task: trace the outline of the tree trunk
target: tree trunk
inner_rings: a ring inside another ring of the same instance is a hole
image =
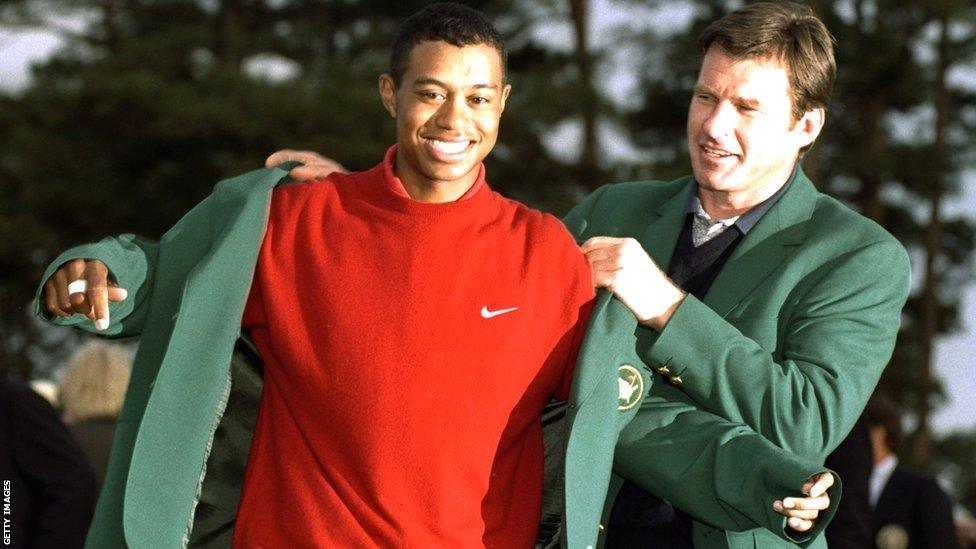
[[[582,127],[582,146],[580,159],[576,170],[578,183],[590,190],[594,190],[603,183],[600,179],[599,154],[597,127],[599,116],[599,95],[594,84],[594,58],[589,46],[589,6],[587,0],[570,0],[571,16],[576,40],[575,47],[575,57],[578,68],[581,91],[579,96]]]
[[[942,182],[947,165],[945,139],[950,107],[946,79],[948,68],[948,18],[944,15],[940,17],[940,34],[938,46],[938,61],[935,85],[935,121],[933,151],[933,174],[928,183],[929,200],[931,204],[930,218],[924,234],[925,254],[925,265],[921,309],[921,324],[919,332],[918,397],[916,401],[917,426],[914,436],[913,460],[918,464],[927,463],[930,454],[931,436],[929,428],[930,403],[928,399],[932,389],[932,362],[935,337],[939,329],[939,301],[938,294],[939,274],[936,262],[941,250],[942,221],[941,216]]]

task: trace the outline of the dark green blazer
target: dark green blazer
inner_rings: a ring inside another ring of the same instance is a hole
[[[103,260],[130,298],[111,305],[111,326],[104,332],[95,332],[90,322],[79,316],[49,321],[113,337],[142,335],[118,429],[107,476],[88,541],[89,547],[134,547],[229,546],[261,385],[260,358],[241,333],[240,321],[267,221],[272,189],[287,176],[287,169],[260,170],[223,182],[156,243],[125,235],[68,250],[52,262],[43,280],[66,260],[79,257]],[[772,500],[795,493],[807,477],[823,469],[818,462],[783,451],[745,425],[697,410],[687,396],[659,382],[640,356],[635,319],[619,302],[604,292],[599,293],[576,368],[569,401],[546,412],[547,479],[541,542],[583,548],[598,545],[618,433],[629,424],[624,449],[631,460],[618,460],[631,476],[718,528],[737,530],[766,527],[785,540],[783,517],[772,512]],[[660,429],[662,435],[649,440],[642,435]],[[38,299],[36,313],[43,316]]]
[[[636,330],[636,350],[643,361],[671,383],[653,383],[649,397],[680,406],[678,397],[696,413],[703,411],[748,427],[779,447],[819,463],[841,442],[855,423],[891,355],[909,287],[909,263],[905,249],[884,229],[815,189],[801,169],[787,191],[738,244],[702,301],[689,294],[661,333],[643,327]],[[697,187],[691,177],[669,182],[638,182],[609,185],[597,190],[564,219],[578,241],[601,235],[636,238],[663,270],[667,269],[686,215],[688,200]],[[688,476],[682,464],[697,457],[673,443],[685,427],[676,422],[644,421],[640,415],[622,430],[614,464],[615,471],[695,515],[694,537],[697,546],[767,547],[785,543],[769,531],[723,532],[710,517],[694,511],[696,494],[679,489],[680,480]],[[669,478],[649,474],[648,466],[659,458],[677,461]],[[736,465],[746,475],[755,463],[742,457]],[[736,485],[754,481],[743,477]]]

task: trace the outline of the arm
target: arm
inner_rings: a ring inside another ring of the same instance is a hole
[[[108,237],[99,242],[75,247],[63,252],[47,268],[35,296],[35,315],[56,325],[77,327],[90,332],[108,336],[125,337],[141,333],[147,311],[159,244],[139,239],[130,233],[116,237]],[[86,288],[79,292],[70,293],[67,286],[76,280],[87,280]],[[101,330],[96,322],[103,318],[108,322]],[[111,295],[109,285],[122,292]]]
[[[566,217],[578,241],[588,239],[583,248],[590,260],[596,285],[610,289],[641,322],[636,350],[644,362],[674,380],[702,408],[735,422],[744,423],[782,448],[820,459],[837,446],[855,422],[891,354],[909,286],[907,253],[897,241],[877,230],[862,230],[858,242],[849,232],[838,236],[827,230],[796,251],[796,259],[790,258],[727,319],[693,296],[669,291],[676,288],[634,238],[604,237],[600,234],[643,236],[642,213],[660,203],[660,197],[644,203],[640,201],[653,194],[631,186],[604,198],[597,192]],[[740,257],[737,265],[744,274],[743,264],[753,260]],[[765,254],[780,251],[770,247]]]
[[[768,320],[764,327],[761,320],[740,321],[741,330],[691,295],[685,298],[659,335],[649,328],[638,329],[638,354],[651,366],[667,365],[672,374],[682,378],[681,388],[703,408],[728,419],[747,424],[781,448],[821,460],[842,441],[856,421],[891,354],[900,321],[901,310],[908,293],[908,258],[903,248],[892,240],[872,243],[835,258],[808,275],[792,290],[792,295],[778,312],[780,318]],[[753,339],[761,334],[775,334],[776,351],[772,354]]]
[[[126,337],[141,334],[149,310],[156,281],[161,244],[128,234],[108,238],[96,243],[82,245],[63,252],[47,268],[42,278],[43,282],[36,292],[34,309],[37,316],[56,325],[76,327],[100,335],[112,337]],[[177,239],[192,241],[198,247],[209,246],[212,235],[204,231],[211,226],[215,202],[221,199],[212,194],[195,206],[161,238],[163,243]],[[69,285],[77,280],[85,280],[87,288],[74,293],[69,293]],[[99,319],[107,321],[102,327],[96,323]],[[198,227],[191,233],[191,227]]]
[[[774,509],[774,502],[786,496],[803,497],[801,489],[809,478],[825,470],[817,461],[803,458],[779,448],[746,426],[725,420],[701,409],[681,391],[665,383],[654,383],[634,419],[622,430],[615,452],[614,471],[686,512],[697,520],[721,529],[739,531],[762,526],[792,543],[806,543],[817,537],[835,513],[841,493],[839,482],[830,491],[831,505],[808,531],[800,533],[786,527],[787,518]]]

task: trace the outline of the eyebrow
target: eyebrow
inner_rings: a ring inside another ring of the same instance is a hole
[[[431,77],[420,77],[414,81],[413,85],[415,86],[433,85],[444,88],[450,88],[451,86],[441,81]],[[497,90],[499,86],[485,83],[472,84],[474,85],[467,86],[468,89],[482,89]]]
[[[762,104],[759,100],[752,98],[737,96],[731,99],[734,103],[751,108],[758,108],[762,106]],[[707,93],[714,96],[717,95],[714,90],[707,86],[699,84],[695,84],[692,91],[693,94]]]

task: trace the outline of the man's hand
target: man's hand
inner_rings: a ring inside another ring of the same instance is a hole
[[[116,302],[123,301],[127,296],[127,291],[119,287],[110,279],[108,269],[105,264],[97,260],[74,259],[60,266],[44,284],[44,302],[46,311],[51,315],[64,318],[76,314],[84,315],[93,321],[98,330],[105,330],[109,325],[109,301]]]
[[[581,247],[590,264],[594,286],[609,289],[631,310],[641,324],[660,331],[665,325],[685,297],[685,293],[672,282],[667,277],[648,255],[638,242],[632,238],[594,237],[586,241]]]
[[[313,151],[299,151],[284,149],[271,154],[265,161],[265,167],[270,168],[287,161],[298,161],[304,164],[289,171],[289,176],[296,181],[304,181],[324,179],[334,172],[344,173],[348,172],[341,164],[334,160],[324,157]]]
[[[828,508],[831,503],[827,491],[834,483],[834,476],[828,472],[823,472],[808,479],[801,489],[802,493],[808,496],[804,498],[789,497],[773,502],[773,509],[788,518],[787,524],[794,530],[801,532],[805,532],[811,529],[819,516],[819,512]]]

